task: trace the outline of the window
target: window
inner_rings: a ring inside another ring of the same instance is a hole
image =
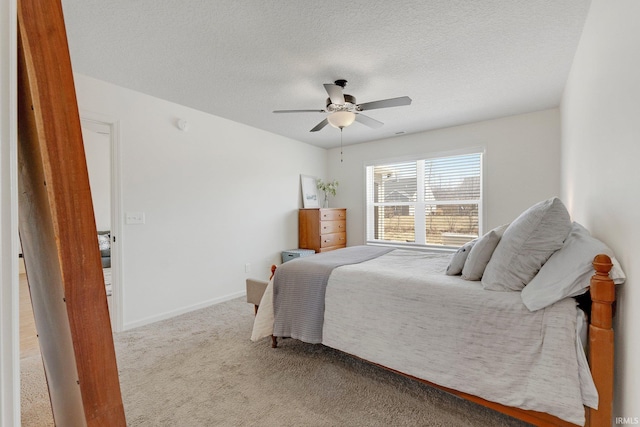
[[[482,153],[476,152],[468,154],[371,165],[366,167],[366,215],[367,243],[400,244],[418,246],[458,247],[480,235],[480,213],[482,209]]]

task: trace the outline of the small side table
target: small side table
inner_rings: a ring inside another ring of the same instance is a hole
[[[282,252],[282,262],[284,263],[288,261],[296,258],[303,257],[315,254],[315,250],[311,249],[290,249],[292,250],[287,250]]]

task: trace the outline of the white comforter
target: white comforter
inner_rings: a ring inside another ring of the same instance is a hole
[[[416,377],[509,406],[545,412],[579,425],[584,425],[584,405],[597,407],[597,394],[576,335],[576,303],[571,299],[564,300],[545,309],[532,313],[522,304],[519,292],[494,292],[484,290],[479,282],[471,282],[443,274],[450,256],[402,250],[395,250],[374,260],[337,268],[331,274],[326,293],[323,335],[323,344]],[[268,288],[257,315],[252,340],[268,334],[271,309],[269,302],[271,289]]]

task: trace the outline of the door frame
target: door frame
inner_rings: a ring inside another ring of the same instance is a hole
[[[19,331],[19,276],[18,257],[19,249],[18,220],[17,116],[17,0],[0,1],[0,173],[0,259],[0,334],[2,338],[0,344],[0,426],[7,427],[20,425],[20,354]]]
[[[110,316],[113,332],[119,332],[123,331],[123,309],[124,293],[122,265],[123,247],[123,238],[122,234],[123,226],[122,203],[121,173],[120,124],[118,119],[89,111],[80,108],[80,120],[108,126],[110,136],[110,170],[111,196],[111,285],[112,291]]]

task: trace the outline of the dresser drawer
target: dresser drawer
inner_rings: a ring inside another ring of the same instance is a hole
[[[320,209],[320,220],[323,221],[342,220],[346,220],[346,209]]]
[[[344,208],[304,208],[299,210],[298,219],[299,234],[298,239],[299,243],[298,247],[302,249],[311,249],[317,252],[324,252],[346,247],[347,243],[346,228],[346,218],[347,210]]]
[[[320,221],[320,234],[322,235],[330,233],[337,233],[346,231],[346,220],[340,220],[338,221]]]
[[[346,245],[346,232],[340,233],[333,233],[320,236],[320,247],[322,248],[334,246],[341,246]]]

